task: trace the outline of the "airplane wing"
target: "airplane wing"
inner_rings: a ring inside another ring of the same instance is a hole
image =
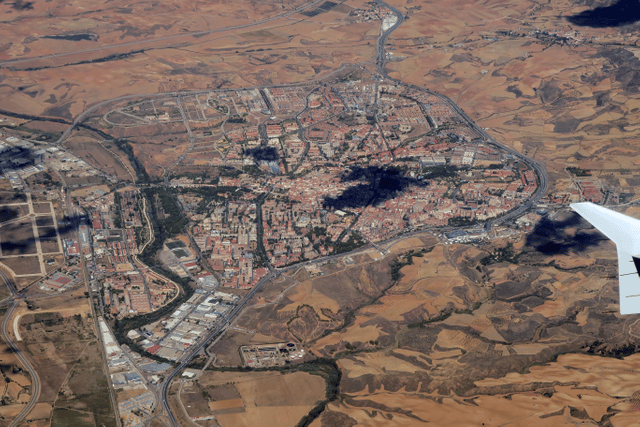
[[[569,206],[616,244],[618,256],[620,307],[620,311],[622,315],[640,313],[640,220],[628,216],[591,203],[574,203]]]

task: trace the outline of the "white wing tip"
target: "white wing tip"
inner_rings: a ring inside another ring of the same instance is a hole
[[[589,206],[596,206],[591,202],[581,202],[577,203],[572,203],[571,202],[570,207],[575,210],[577,206],[579,209],[580,207]]]

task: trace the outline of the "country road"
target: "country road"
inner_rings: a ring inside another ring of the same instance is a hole
[[[7,330],[9,321],[14,311],[20,302],[20,300],[14,300],[12,304],[6,312],[2,325],[2,334],[3,338],[10,349],[17,357],[31,377],[31,398],[29,402],[13,420],[9,426],[12,427],[19,425],[21,422],[35,406],[40,394],[40,380],[35,370],[31,364],[13,342],[10,337]],[[0,271],[0,276],[5,283],[7,287],[11,292],[14,298],[17,294],[15,288],[4,272]]]
[[[388,61],[385,52],[385,44],[388,36],[404,22],[404,18],[401,12],[388,4],[381,0],[375,0],[376,3],[393,11],[398,17],[397,22],[383,34],[379,37],[376,52],[376,65],[380,74],[386,79],[426,92],[441,99],[449,105],[464,121],[467,126],[474,130],[492,145],[506,151],[534,169],[539,181],[537,189],[532,198],[517,209],[499,218],[489,221],[493,225],[497,225],[507,220],[518,216],[525,212],[535,205],[546,193],[548,186],[548,175],[543,164],[539,163],[510,147],[498,142],[483,129],[478,126],[474,121],[470,119],[464,111],[449,98],[444,95],[432,91],[425,88],[407,84],[390,76],[385,69],[385,65]]]
[[[309,262],[302,263],[280,269],[271,273],[260,281],[225,318],[216,329],[212,330],[204,339],[200,341],[171,373],[163,381],[161,389],[161,404],[172,426],[179,426],[168,402],[168,392],[171,382],[208,343],[217,335],[224,332],[233,321],[235,316],[240,313],[242,309],[259,289],[270,280],[293,268],[299,268],[307,264],[323,262],[333,258],[342,257],[349,254],[337,254]],[[540,182],[537,191],[529,201],[517,209],[490,223],[497,224],[520,215],[537,203],[546,192],[547,186],[547,174],[543,166],[524,155],[498,142],[475,124],[465,113],[446,96],[429,91],[428,92],[439,97],[450,105],[461,117],[465,123],[485,138],[489,143],[506,151],[515,156],[535,170]],[[381,33],[378,39],[376,53],[376,65],[380,73],[387,79],[403,84],[405,84],[392,78],[387,74],[384,68],[386,61],[385,47],[386,41],[390,34],[404,22],[404,17],[398,10],[380,0],[375,0],[378,4],[391,10],[397,15],[397,21],[393,26]],[[427,230],[419,230],[381,242],[380,245],[390,244],[395,241],[406,238],[419,233],[423,233]],[[357,252],[365,248],[361,248],[353,252]],[[423,88],[416,88],[420,90],[426,90]]]
[[[83,54],[115,48],[140,46],[158,42],[174,40],[187,37],[194,37],[199,38],[211,34],[220,32],[244,29],[267,23],[274,20],[290,17],[324,1],[325,0],[314,0],[316,1],[304,4],[290,11],[257,21],[246,24],[209,30],[183,33],[157,38],[106,45],[89,49],[85,49],[69,52],[54,53],[46,55],[22,58],[18,58],[0,61],[0,68],[12,65],[36,61],[44,59],[59,58],[72,55]]]
[[[420,87],[406,84],[389,76],[385,68],[387,62],[386,53],[386,45],[388,37],[403,23],[405,18],[401,12],[380,0],[374,0],[377,4],[390,10],[397,16],[396,22],[390,27],[381,31],[377,40],[375,57],[366,62],[370,65],[375,64],[380,75],[386,79],[418,90],[425,91],[447,103],[460,117],[465,124],[476,132],[489,144],[509,153],[535,170],[539,182],[536,191],[531,198],[516,209],[499,218],[491,220],[489,224],[496,225],[518,216],[537,204],[547,191],[548,181],[547,173],[543,165],[507,146],[497,141],[470,119],[462,109],[446,96]],[[155,417],[165,415],[172,426],[178,426],[177,420],[168,402],[168,392],[172,381],[179,376],[183,369],[216,337],[225,332],[255,295],[263,286],[284,273],[308,265],[322,262],[371,249],[369,245],[347,253],[337,254],[273,270],[266,276],[219,322],[218,326],[192,346],[179,362],[177,367],[168,373],[160,386],[159,408],[162,412],[156,412]],[[0,67],[42,59],[90,52],[101,49],[120,47],[135,46],[184,37],[205,35],[220,31],[226,31],[245,28],[288,16],[318,4],[325,0],[315,0],[289,12],[249,24],[221,29],[181,34],[162,38],[125,43],[98,48],[55,55],[51,55],[0,62]],[[79,125],[95,111],[107,105],[133,99],[175,97],[205,93],[223,93],[234,89],[203,90],[164,92],[149,94],[126,95],[94,104],[77,116],[56,142],[63,143]],[[2,274],[3,278],[12,292],[12,297],[6,300],[12,304],[5,317],[2,329],[3,337],[32,376],[33,382],[32,399],[11,425],[18,425],[35,405],[40,391],[40,382],[34,369],[18,350],[8,336],[7,329],[8,320],[19,302],[18,295],[12,287],[7,277]],[[316,81],[325,80],[329,77],[347,68],[362,64],[342,64],[342,66],[314,79],[294,84],[279,84],[240,88],[244,90],[285,87],[311,84]],[[372,245],[382,252],[395,242],[418,234],[451,229],[448,227],[414,230]],[[181,112],[186,129],[190,133],[187,117]],[[190,148],[193,148],[193,135],[190,135]],[[178,157],[176,164],[185,157]],[[169,179],[166,173],[165,186]],[[150,224],[149,217],[146,222]]]

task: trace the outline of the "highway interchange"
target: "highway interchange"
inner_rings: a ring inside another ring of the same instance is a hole
[[[30,389],[31,398],[29,402],[11,422],[10,427],[17,426],[28,414],[36,404],[40,393],[40,381],[36,371],[28,360],[17,347],[11,339],[8,332],[8,325],[14,311],[20,303],[21,298],[12,282],[4,272],[0,271],[0,276],[11,293],[13,297],[9,299],[11,304],[5,315],[2,324],[2,336],[10,350],[14,353],[31,377],[31,391]]]

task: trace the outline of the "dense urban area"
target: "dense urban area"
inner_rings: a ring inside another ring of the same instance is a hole
[[[146,426],[162,413],[172,425],[177,423],[166,397],[173,378],[196,379],[215,359],[206,348],[228,330],[244,330],[233,322],[263,285],[299,268],[314,278],[328,273],[323,267],[334,259],[352,265],[354,255],[370,249],[385,257],[390,242],[429,232],[443,244],[486,241],[526,233],[554,207],[577,201],[617,204],[623,196],[583,168],[567,167],[571,188],[547,194],[547,174],[543,165],[496,141],[474,123],[448,98],[428,90],[400,82],[373,68],[348,64],[331,78],[299,84],[175,93],[113,101],[90,125],[123,137],[103,141],[129,176],[119,178],[105,172],[87,155],[83,156],[53,138],[23,128],[19,117],[0,115],[0,262],[13,272],[13,283],[1,272],[11,292],[5,305],[28,301],[34,291],[45,299],[82,290],[91,303],[96,329],[106,363],[106,374],[119,425]],[[236,349],[244,368],[280,368],[308,362],[314,358],[299,342],[244,343]],[[151,175],[142,167],[130,135],[153,132],[170,143],[180,125],[185,130],[181,137],[188,147],[162,175]],[[379,71],[392,56],[384,51],[385,37],[402,23],[402,15],[378,2],[350,14],[354,23],[381,21],[377,66]],[[8,330],[20,342],[18,316],[13,324],[3,323],[3,335],[9,346]],[[34,406],[22,394],[21,420]],[[532,32],[531,37],[556,37],[560,33]],[[567,39],[576,45],[585,41],[577,32]],[[195,417],[191,420],[206,421],[216,417]],[[32,374],[35,390],[39,376]]]

